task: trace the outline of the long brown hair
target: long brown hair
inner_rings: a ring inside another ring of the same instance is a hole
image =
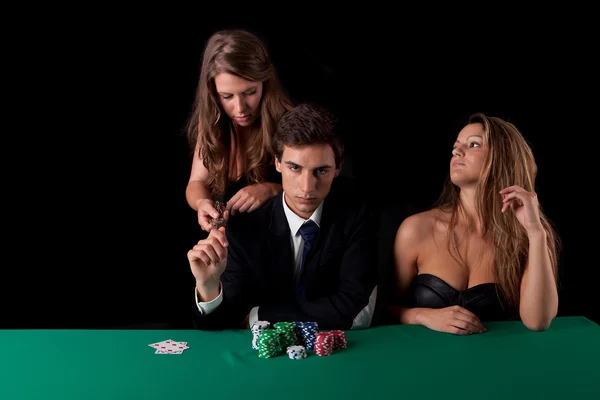
[[[475,206],[484,238],[488,239],[493,246],[494,255],[493,270],[505,299],[513,309],[518,310],[520,298],[520,285],[528,257],[529,242],[526,231],[516,218],[513,213],[501,213],[502,199],[498,192],[509,186],[518,185],[530,192],[534,192],[537,167],[531,148],[515,125],[496,117],[489,117],[477,112],[469,117],[468,124],[479,123],[483,124],[484,137],[489,146],[489,150],[477,184]],[[455,229],[459,216],[466,211],[460,201],[460,190],[448,177],[435,208],[449,211],[451,216],[448,226],[448,250],[463,265],[467,265],[460,257]],[[560,240],[550,221],[545,215],[540,207],[539,212],[542,225],[546,233],[549,255],[556,281],[558,279],[558,256],[560,245]]]
[[[233,129],[232,122],[221,107],[214,81],[215,76],[221,73],[228,73],[252,82],[263,82],[263,91],[260,114],[255,122],[247,146],[244,150],[245,162],[244,174],[250,184],[265,181],[266,169],[272,157],[271,139],[277,123],[286,110],[291,107],[291,102],[279,82],[276,71],[267,52],[266,47],[256,35],[244,30],[223,30],[215,33],[210,37],[204,49],[200,75],[192,114],[186,126],[188,140],[193,152],[198,148],[198,154],[209,172],[208,185],[214,195],[224,193],[229,181],[230,150],[232,145],[231,136]]]

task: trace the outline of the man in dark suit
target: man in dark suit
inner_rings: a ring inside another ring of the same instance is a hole
[[[196,280],[195,307],[195,324],[198,329],[222,329],[247,328],[257,321],[314,321],[323,329],[356,329],[370,327],[375,304],[377,273],[377,214],[350,181],[339,175],[344,157],[344,149],[337,132],[338,127],[335,117],[321,107],[303,104],[286,113],[278,125],[273,141],[276,168],[282,175],[282,192],[253,212],[229,216],[225,211],[227,226],[211,230],[207,239],[202,240],[187,253],[191,269]]]

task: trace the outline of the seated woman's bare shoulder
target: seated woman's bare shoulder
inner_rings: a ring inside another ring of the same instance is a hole
[[[416,245],[422,242],[425,238],[430,237],[435,225],[436,220],[440,218],[436,215],[439,213],[435,210],[428,210],[426,211],[414,214],[406,218],[401,224],[397,232],[396,240],[406,244]]]

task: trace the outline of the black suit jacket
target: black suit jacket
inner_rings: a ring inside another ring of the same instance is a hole
[[[324,201],[317,244],[308,255],[303,276],[307,301],[297,302],[293,277],[294,263],[290,229],[284,212],[282,191],[254,212],[239,214],[230,218],[226,231],[228,243],[228,257],[226,269],[221,277],[223,296],[223,303],[209,315],[202,316],[195,306],[195,326],[199,329],[233,329],[242,327],[242,323],[253,307],[258,306],[258,319],[275,323],[281,321],[316,321],[321,329],[350,329],[357,314],[367,305],[371,293],[376,283],[378,274],[377,243],[378,212],[370,202],[364,200],[346,178],[340,176],[335,179],[329,194]]]

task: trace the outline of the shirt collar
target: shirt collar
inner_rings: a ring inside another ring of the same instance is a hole
[[[285,192],[283,192],[282,196],[282,200],[284,210],[292,235],[296,236],[301,226],[308,221],[296,214],[290,209],[286,202],[285,197]],[[313,220],[320,228],[320,223],[322,212],[323,204],[323,200],[317,208],[310,217],[309,219]]]

